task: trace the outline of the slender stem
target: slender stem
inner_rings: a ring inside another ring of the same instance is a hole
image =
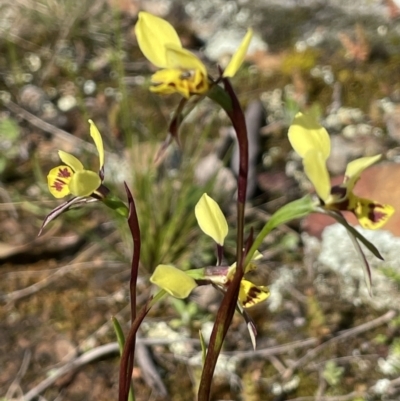
[[[136,333],[140,323],[143,319],[147,312],[137,318],[136,313],[136,288],[140,257],[141,240],[140,237],[140,229],[134,199],[128,187],[125,182],[125,187],[127,194],[129,206],[128,224],[133,240],[133,251],[131,267],[130,290],[131,322],[131,327],[127,338],[125,344],[121,360],[120,368],[119,391],[119,401],[126,401],[128,397],[132,374],[135,349]]]
[[[129,205],[129,210],[128,223],[131,233],[133,240],[133,251],[131,267],[130,290],[131,314],[131,321],[133,322],[136,317],[136,288],[139,266],[140,260],[141,240],[139,223],[135,203],[133,197],[129,189],[126,184],[125,184]]]
[[[201,378],[198,395],[198,401],[208,401],[210,397],[212,379],[216,364],[226,335],[235,311],[239,293],[240,283],[244,274],[243,261],[244,257],[243,253],[244,237],[244,212],[247,188],[248,164],[248,142],[246,124],[244,114],[236,95],[228,79],[223,79],[225,90],[232,102],[232,106],[231,110],[225,110],[231,120],[236,133],[239,146],[239,166],[238,185],[237,208],[237,265],[234,277],[227,290],[217,314],[215,323],[212,332]]]
[[[133,321],[128,334],[126,338],[125,344],[121,358],[120,368],[119,385],[119,401],[127,401],[128,399],[133,367],[134,353],[135,349],[136,335],[138,329],[141,323],[147,314],[151,307],[151,299],[146,302],[146,303],[139,312],[136,317],[135,321]]]
[[[244,208],[246,200],[248,175],[249,152],[248,149],[248,137],[246,123],[244,114],[237,97],[228,79],[223,79],[225,89],[232,101],[232,111],[226,112],[231,120],[237,136],[239,151],[239,165],[238,182],[237,205],[237,262],[239,268],[243,255],[244,233]]]

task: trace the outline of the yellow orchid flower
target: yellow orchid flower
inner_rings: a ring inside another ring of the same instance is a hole
[[[173,296],[182,299],[187,297],[194,288],[198,285],[196,280],[203,283],[212,283],[218,287],[225,291],[233,279],[236,269],[236,262],[230,266],[209,266],[204,268],[191,270],[185,272],[171,265],[158,265],[149,280]],[[203,232],[212,238],[221,248],[228,232],[228,226],[225,218],[218,204],[210,197],[204,193],[195,207],[195,212],[198,223]],[[250,281],[243,278],[240,284],[238,301],[241,306],[245,308],[253,306],[263,301],[269,297],[269,291],[267,287],[263,286],[256,286]],[[263,256],[257,251],[252,260],[245,268],[245,273],[254,270],[256,267],[255,261]]]
[[[210,197],[205,193],[200,199],[195,208],[196,218],[200,227],[205,234],[209,236],[221,247],[228,233],[228,225],[224,216],[218,204]],[[239,298],[239,303],[245,308],[253,306],[269,297],[269,291],[267,287],[263,286],[257,286],[251,282],[243,278],[240,283]],[[222,288],[229,286],[234,276],[236,269],[236,262],[225,271],[223,266],[218,266],[214,268],[206,268],[205,278]],[[252,262],[262,257],[261,253],[257,252],[250,263],[245,268],[245,273],[254,270],[257,266]]]
[[[360,158],[349,163],[346,169],[343,183],[337,186],[331,187],[330,179],[326,164],[326,162],[330,154],[330,140],[328,132],[311,116],[306,114],[298,113],[289,129],[288,136],[293,149],[302,157],[305,173],[314,186],[315,190],[321,201],[321,206],[328,210],[342,211],[346,210],[354,213],[362,227],[370,229],[377,229],[383,226],[394,212],[394,208],[389,205],[383,205],[378,202],[356,196],[353,192],[354,187],[360,177],[362,172],[381,158],[381,155]]]
[[[187,98],[194,94],[203,95],[210,89],[210,83],[205,65],[199,58],[189,51],[183,48],[178,35],[174,28],[166,21],[147,12],[140,12],[138,20],[135,26],[135,31],[139,47],[147,59],[161,70],[152,75],[150,90],[157,93],[164,94],[169,94],[177,92]],[[223,77],[233,77],[242,64],[252,37],[252,30],[249,29],[239,48],[233,56],[224,73]]]
[[[102,138],[97,128],[91,119],[89,120],[90,128],[90,134],[93,139],[99,155],[99,172],[84,169],[82,163],[74,156],[63,151],[58,152],[60,159],[65,164],[54,168],[50,171],[47,177],[49,190],[52,195],[57,198],[62,198],[70,194],[79,197],[84,197],[89,196],[95,192],[100,187],[103,178],[104,158],[104,150]]]

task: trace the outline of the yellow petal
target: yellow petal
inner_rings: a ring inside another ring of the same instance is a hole
[[[251,307],[265,300],[269,297],[270,293],[268,287],[264,286],[255,286],[252,282],[243,279],[240,284],[239,297],[239,301],[243,306],[245,308]]]
[[[228,231],[228,225],[226,220],[218,204],[210,197],[205,193],[204,193],[195,207],[195,213],[197,221],[202,231],[213,239],[218,244],[222,246],[227,235]]]
[[[165,94],[179,93],[188,99],[191,94],[203,94],[207,92],[209,88],[208,79],[198,70],[191,72],[182,72],[182,70],[176,69],[166,69],[155,72],[151,79],[152,86],[150,88],[151,91],[156,93]]]
[[[90,134],[93,139],[99,155],[100,166],[99,170],[103,169],[104,163],[104,148],[102,138],[100,133],[93,121],[89,119],[90,129]]]
[[[312,115],[308,114],[298,113],[290,126],[288,134],[289,140],[294,150],[303,158],[309,150],[318,150],[325,161],[329,157],[330,151],[330,140],[329,135],[325,129],[318,123]]]
[[[69,189],[71,193],[75,196],[90,196],[97,189],[98,189],[101,184],[101,180],[98,174],[92,171],[87,170],[83,170],[75,173],[72,178],[69,184]]]
[[[175,69],[166,69],[158,71],[152,75],[151,80],[151,84],[150,89],[152,92],[164,95],[167,95],[175,93],[179,93],[186,98],[190,98],[190,92],[188,82],[187,80],[182,80],[182,71]]]
[[[166,45],[173,45],[178,47],[182,47],[179,37],[172,25],[163,19],[160,18],[146,12],[140,12],[138,21],[135,26],[135,31],[138,43],[139,46],[144,55],[151,63],[160,68],[169,68],[169,66],[166,57]]]
[[[150,278],[150,281],[173,296],[180,299],[187,298],[193,289],[197,287],[196,281],[181,270],[178,269],[171,265],[158,265]]]
[[[346,187],[348,192],[352,191],[362,172],[370,166],[378,161],[381,157],[381,155],[375,155],[377,156],[366,157],[360,158],[353,161],[348,164],[345,173],[344,183]]]
[[[326,160],[321,152],[317,150],[313,149],[308,151],[305,155],[303,161],[304,169],[307,176],[314,186],[315,190],[317,194],[323,201],[327,201],[330,195],[331,189],[329,174],[326,165]]]
[[[222,76],[229,78],[234,76],[242,64],[246,55],[247,51],[253,35],[253,30],[249,28],[246,34],[239,47],[234,54],[231,59]]]
[[[60,159],[74,171],[76,172],[81,170],[85,170],[81,162],[74,156],[68,153],[61,150],[58,152]]]
[[[355,205],[353,211],[362,227],[368,229],[378,229],[382,227],[388,220],[393,214],[395,210],[391,205],[383,204],[378,203],[378,202],[362,198],[359,198],[352,194],[350,204]]]
[[[73,170],[67,166],[62,165],[52,169],[49,173],[47,177],[48,185],[49,190],[52,195],[57,198],[62,198],[70,194],[69,186],[68,185],[71,179],[74,174]]]
[[[168,44],[165,48],[166,60],[168,68],[174,69],[189,70],[200,70],[204,76],[207,76],[207,70],[205,66],[201,61],[201,60],[188,50],[176,45]]]

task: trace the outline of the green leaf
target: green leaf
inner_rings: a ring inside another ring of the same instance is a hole
[[[122,355],[123,350],[125,342],[125,337],[123,333],[123,331],[116,317],[112,317],[112,321],[114,329],[117,338],[118,346],[119,344],[120,355]]]
[[[205,361],[207,350],[207,348],[204,337],[201,330],[199,330],[199,338],[201,346],[202,356],[202,360],[203,366]]]
[[[106,196],[107,197],[101,199],[105,205],[114,210],[119,214],[123,216],[124,217],[128,217],[129,211],[129,210],[125,203],[122,201],[117,197],[111,194],[110,194]]]
[[[223,88],[218,85],[213,85],[213,86],[206,95],[208,97],[219,105],[229,114],[233,109],[232,103],[231,99],[228,94]]]
[[[5,139],[12,140],[14,140],[18,138],[19,134],[19,127],[16,121],[10,118],[6,118],[1,120],[0,121],[0,136]]]
[[[185,273],[189,276],[195,280],[201,280],[206,279],[205,268],[200,268],[198,269],[194,269],[186,270]]]
[[[253,255],[260,246],[265,237],[275,228],[282,224],[286,223],[292,220],[304,217],[317,209],[315,203],[310,195],[307,196],[289,203],[285,205],[279,209],[272,215],[270,219],[263,228],[256,238],[249,252],[246,257],[245,266],[251,261]]]
[[[322,373],[323,378],[325,379],[330,386],[335,386],[340,383],[342,377],[345,369],[342,367],[337,365],[334,360],[329,360],[325,365],[324,371]]]

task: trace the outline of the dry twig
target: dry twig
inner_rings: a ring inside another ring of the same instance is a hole
[[[334,343],[359,334],[373,329],[389,322],[396,316],[397,312],[393,310],[390,310],[382,316],[369,322],[360,325],[354,328],[345,331],[337,336],[330,339],[318,346],[313,349],[309,350],[305,355],[296,362],[288,369],[286,371],[283,376],[286,379],[292,376],[295,370],[311,361],[313,359],[322,351],[327,347],[331,346]]]

